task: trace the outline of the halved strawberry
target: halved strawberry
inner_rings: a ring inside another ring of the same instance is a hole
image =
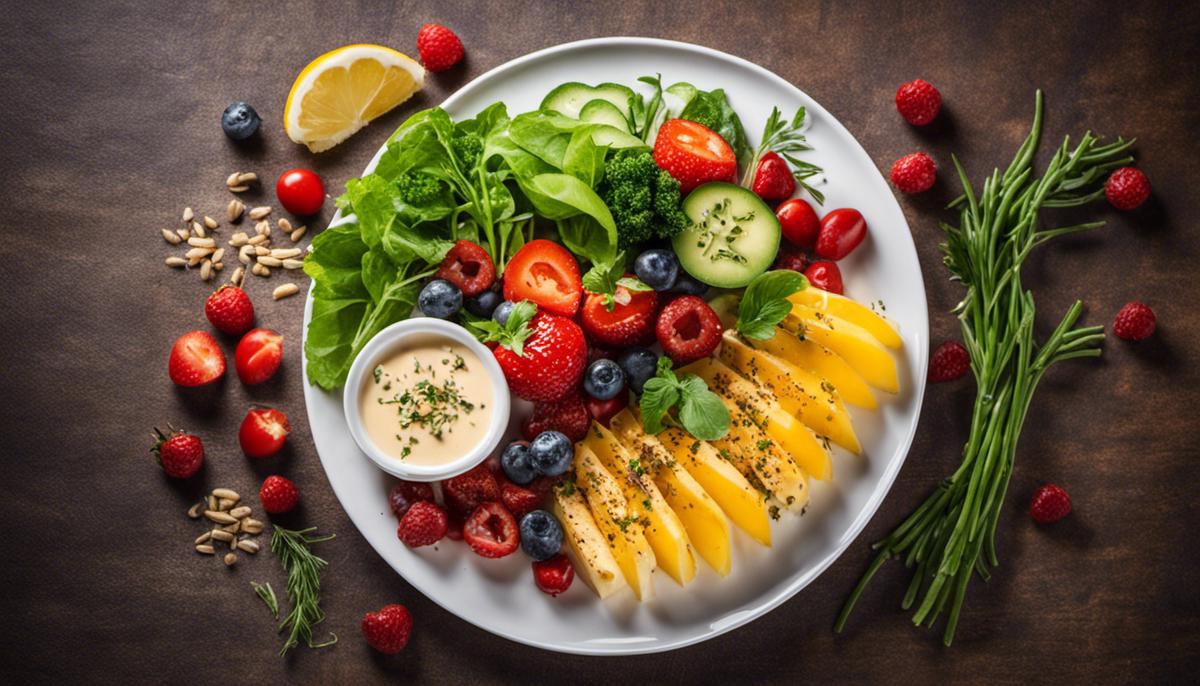
[[[473,297],[491,288],[496,278],[496,270],[491,258],[485,249],[473,242],[460,239],[446,254],[435,276],[449,281],[459,287],[465,297]]]
[[[613,296],[587,292],[581,316],[581,325],[590,342],[595,344],[619,349],[632,346],[648,345],[654,340],[654,322],[658,304],[658,294],[655,290],[631,291],[622,285],[617,285]]]
[[[579,266],[574,257],[562,246],[549,240],[537,239],[525,244],[509,261],[504,273],[504,298],[512,302],[529,300],[548,312],[568,317],[574,316],[578,310],[582,291],[582,284]]]
[[[169,356],[169,376],[175,384],[187,387],[199,386],[214,382],[224,374],[226,367],[225,357],[219,345],[212,335],[207,332],[198,330],[186,333],[175,341]]]
[[[718,133],[699,123],[680,119],[671,119],[663,123],[659,130],[653,151],[654,161],[681,183],[681,193],[685,194],[701,184],[714,181],[734,181],[737,170],[736,156],[730,145]]]
[[[513,516],[500,502],[485,502],[474,510],[464,524],[463,531],[464,538],[475,553],[485,558],[497,558],[506,556],[518,549],[520,537],[517,524]]]

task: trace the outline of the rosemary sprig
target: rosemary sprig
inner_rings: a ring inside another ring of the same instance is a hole
[[[313,643],[311,628],[325,618],[320,606],[320,574],[328,563],[310,550],[312,544],[333,539],[335,535],[311,536],[316,527],[299,530],[290,530],[274,525],[271,542],[271,549],[279,559],[287,575],[287,593],[293,607],[280,623],[280,631],[289,629],[289,635],[280,652],[281,657],[303,640],[309,648],[318,648],[332,645],[337,642],[337,636],[331,633],[332,639],[319,643]]]
[[[1021,266],[1033,248],[1055,237],[1102,226],[1102,221],[1055,228],[1041,228],[1038,214],[1042,208],[1080,206],[1102,196],[1100,183],[1110,171],[1133,161],[1125,153],[1134,141],[1119,140],[1106,145],[1087,132],[1073,148],[1068,137],[1053,155],[1040,179],[1034,176],[1033,164],[1042,131],[1043,95],[1037,91],[1033,128],[1004,174],[994,169],[977,195],[957,159],[953,159],[964,193],[950,205],[960,211],[959,225],[941,224],[948,238],[942,247],[945,264],[967,292],[956,309],[977,387],[970,433],[959,468],[936,488],[926,501],[874,548],[879,551],[840,612],[834,630],[840,632],[867,584],[887,560],[903,556],[906,568],[915,570],[900,607],[915,608],[912,623],[931,627],[947,608],[949,612],[942,641],[951,645],[968,585],[975,573],[987,581],[998,562],[995,546],[996,528],[1013,469],[1018,439],[1036,387],[1047,369],[1057,361],[1101,355],[1102,327],[1074,327],[1083,305],[1074,302],[1047,340],[1038,344],[1033,335],[1035,299],[1021,284]]]
[[[782,112],[774,106],[766,123],[761,141],[750,163],[746,168],[741,183],[747,188],[751,187],[761,159],[769,152],[775,152],[786,160],[792,167],[792,174],[797,184],[807,191],[820,205],[824,203],[824,195],[809,184],[808,179],[823,173],[823,169],[813,164],[799,159],[796,155],[813,149],[806,142],[806,138],[801,132],[806,119],[806,108],[800,107],[790,122],[782,117]]]
[[[273,589],[269,583],[261,584],[252,581],[251,584],[254,591],[264,603],[275,618],[278,619],[279,611],[278,600]]]

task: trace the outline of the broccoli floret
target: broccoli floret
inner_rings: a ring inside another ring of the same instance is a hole
[[[455,135],[451,141],[452,147],[455,154],[465,168],[472,168],[476,165],[483,150],[483,141],[476,133]]]
[[[416,172],[408,172],[403,174],[396,180],[395,184],[399,191],[401,198],[408,204],[418,206],[426,205],[438,197],[442,190],[441,183],[435,178],[427,174]]]
[[[604,179],[598,190],[612,214],[617,227],[619,248],[628,248],[655,238],[669,238],[684,230],[691,223],[679,207],[681,198],[679,182],[658,166],[649,152],[627,152],[618,152],[606,165]]]

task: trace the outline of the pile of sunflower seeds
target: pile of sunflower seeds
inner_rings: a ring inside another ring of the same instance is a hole
[[[213,527],[196,538],[194,544],[196,552],[205,555],[216,555],[218,543],[227,544],[228,550],[223,557],[224,565],[229,566],[236,564],[238,551],[253,555],[260,551],[260,544],[251,538],[263,533],[264,523],[251,517],[252,509],[247,505],[239,505],[241,498],[237,492],[224,488],[216,488],[205,498],[191,507],[187,512],[188,517],[194,519],[207,519]]]

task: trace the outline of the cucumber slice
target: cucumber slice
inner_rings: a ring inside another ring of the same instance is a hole
[[[579,119],[583,121],[608,125],[630,134],[629,124],[622,112],[614,104],[607,100],[595,99],[586,103],[579,112]]]
[[[723,182],[712,182],[697,187],[684,200],[682,208],[691,220],[693,225],[673,238],[673,246],[683,268],[693,277],[712,286],[722,288],[738,288],[746,286],[755,277],[767,270],[775,260],[781,237],[780,225],[773,211],[755,193],[736,185]]]
[[[540,106],[541,110],[552,110],[569,117],[578,118],[583,106],[593,100],[605,100],[613,104],[627,120],[629,113],[629,100],[634,95],[631,89],[623,85],[611,83],[603,83],[593,87],[579,82],[567,82],[553,89],[543,100]]]

